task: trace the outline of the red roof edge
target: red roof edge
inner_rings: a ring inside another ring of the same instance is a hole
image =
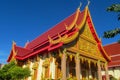
[[[108,62],[111,61],[110,57],[107,55],[103,48],[101,44],[101,41],[100,41],[96,32],[94,28],[94,26],[92,22],[92,20],[88,9],[87,17],[87,21],[91,32],[98,45],[99,50],[100,50],[104,57]]]
[[[52,47],[48,48],[48,51],[51,51],[60,47],[64,44],[62,43],[60,43]]]
[[[12,57],[13,55],[14,57],[15,51],[14,51],[16,44],[13,40],[12,44],[12,48],[9,56],[7,60],[7,62],[11,62],[10,61]]]
[[[50,47],[48,46],[46,47],[45,47],[37,51],[30,54],[23,57],[15,56],[15,58],[19,60],[23,60],[30,57],[39,53],[48,49]]]
[[[7,62],[11,62],[10,61],[13,55],[12,49],[11,52],[7,60]]]

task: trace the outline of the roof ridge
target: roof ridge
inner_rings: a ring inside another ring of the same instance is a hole
[[[46,31],[39,35],[34,39],[30,41],[26,47],[27,48],[29,48],[29,47],[32,43],[33,42],[40,38],[42,36],[46,33],[53,29],[54,28],[56,28],[54,27],[58,25],[63,22],[65,21],[63,20],[65,20],[74,15],[75,15],[77,10],[75,12],[68,16],[63,19],[53,26],[46,30]],[[85,11],[83,10],[84,11],[79,11],[79,13],[81,13]],[[32,48],[33,48],[39,45],[38,43],[36,46],[30,48]]]
[[[31,50],[32,52],[32,49],[30,49],[19,46],[15,45],[17,46],[14,47],[19,48],[27,50]]]
[[[117,42],[112,42],[114,43],[109,43],[103,46],[104,47],[110,46],[111,45],[119,43]]]
[[[114,55],[109,56],[111,57],[115,57],[120,56],[120,54],[116,54]]]

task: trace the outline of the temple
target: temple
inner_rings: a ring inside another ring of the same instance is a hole
[[[105,51],[109,54],[107,55],[110,55],[111,59],[111,62],[109,62],[108,67],[109,71],[109,75],[110,75],[117,79],[118,80],[120,79],[120,43],[116,43],[118,42],[110,44],[104,46]]]
[[[101,43],[101,40],[99,39],[94,27],[91,16],[87,5],[83,11],[82,11],[78,8],[75,12],[65,19],[61,21],[61,22],[54,26],[43,34],[38,37],[30,42],[25,44],[25,46],[23,47],[17,46],[15,42],[13,42],[11,51],[7,61],[9,62],[13,60],[16,60],[17,64],[22,67],[29,67],[31,71],[31,76],[26,79],[27,80],[42,80],[46,79],[61,80],[67,80],[71,79],[76,80],[102,80],[102,75],[101,71],[105,71],[106,79],[107,80],[109,80],[108,71],[108,63],[111,59],[110,58],[105,51]]]

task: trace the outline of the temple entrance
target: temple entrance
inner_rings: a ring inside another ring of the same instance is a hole
[[[75,58],[73,57],[68,56],[67,59],[67,64],[66,62],[67,70],[66,68],[67,72],[66,75],[67,73],[67,78],[75,77],[76,75],[76,68],[75,70],[76,65],[75,62]]]
[[[82,61],[81,66],[82,79],[88,79],[89,77],[89,67],[87,61]]]
[[[98,71],[97,64],[93,63],[91,63],[91,69],[92,79],[98,79],[98,75],[97,77],[98,74],[97,69]]]
[[[56,68],[55,75],[56,73],[55,78],[56,79],[60,79],[62,77],[61,68],[61,58],[59,57],[57,57],[55,64]]]
[[[97,69],[97,64],[92,62],[88,62],[87,60],[81,60],[81,75],[82,79],[91,80],[89,79],[96,80],[98,79],[98,77],[97,74],[98,76]]]

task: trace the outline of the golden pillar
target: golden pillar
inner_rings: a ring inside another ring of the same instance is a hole
[[[62,76],[62,80],[66,80],[66,49],[64,49],[61,60],[61,66]]]
[[[101,68],[100,64],[100,60],[99,59],[97,63],[98,67],[98,80],[102,80]]]
[[[80,64],[79,53],[77,53],[75,57],[76,67],[76,74],[77,80],[80,80]]]
[[[105,65],[105,70],[106,80],[109,80],[108,68],[108,64],[106,62]]]
[[[91,66],[91,62],[92,61],[88,60],[89,70],[89,79],[92,79],[92,73],[91,70],[92,72]]]

